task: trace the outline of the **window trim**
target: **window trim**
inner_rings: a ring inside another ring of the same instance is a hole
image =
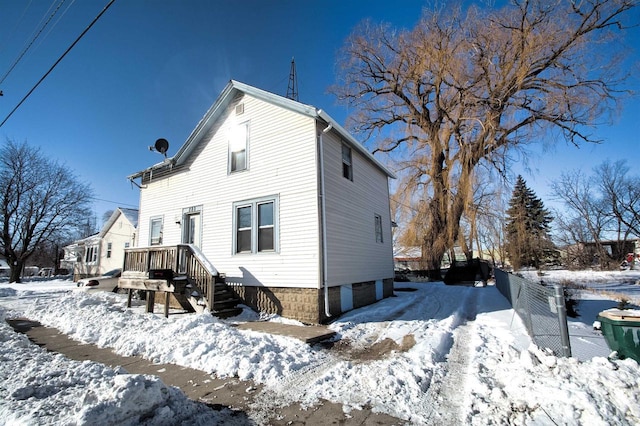
[[[162,245],[163,241],[163,234],[164,216],[153,216],[149,218],[149,246]],[[158,242],[156,243],[153,242],[153,222],[159,222],[160,224]]]
[[[249,170],[249,161],[250,129],[250,121],[248,120],[232,125],[229,131],[228,144],[228,174],[233,174]],[[239,168],[233,169],[233,154],[237,152],[241,152],[243,150],[239,150],[233,151],[232,149],[238,129],[242,129],[243,127],[245,130],[244,153],[245,153],[244,164],[244,168]]]
[[[351,147],[346,144],[347,143],[341,142],[341,154],[342,172],[342,176],[348,180],[353,181],[353,151]],[[348,159],[345,159],[345,149],[348,150]],[[347,167],[348,173],[345,174],[345,167]]]
[[[279,242],[279,195],[274,195],[234,202],[232,208],[232,255],[253,255],[257,254],[261,255],[277,253],[280,253]],[[258,246],[260,230],[267,228],[259,225],[259,206],[270,203],[273,203],[273,222],[270,226],[273,230],[273,249],[265,250],[259,250]],[[251,235],[251,249],[244,251],[238,251],[238,214],[239,208],[251,207],[251,227],[249,228]]]

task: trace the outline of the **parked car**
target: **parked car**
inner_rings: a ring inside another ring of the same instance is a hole
[[[88,291],[108,291],[117,292],[118,288],[118,281],[122,271],[121,269],[114,269],[98,277],[91,277],[82,279],[76,283],[79,290]]]

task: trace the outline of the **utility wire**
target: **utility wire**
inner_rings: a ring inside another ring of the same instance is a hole
[[[3,44],[0,44],[0,53],[2,53],[7,45],[8,45],[8,43],[17,31],[17,29],[20,25],[32,3],[33,0],[30,0],[29,2],[23,11],[22,14],[13,27],[4,41]]]
[[[55,28],[58,24],[64,17],[68,11],[73,5],[75,2],[75,0],[73,0],[68,4],[66,8],[59,17],[54,24],[50,27],[48,31],[40,40],[38,44],[33,48],[36,50],[39,48]]]
[[[40,35],[62,6],[66,0],[62,0],[57,7],[37,32],[29,43],[23,50],[10,67],[9,69],[0,80],[1,85],[7,77],[13,70],[38,38]]]
[[[16,106],[0,124],[1,128],[6,122],[13,114],[32,93],[53,70],[69,52],[79,41],[98,20],[108,9],[114,2],[116,0],[111,0],[105,7],[94,19],[89,25],[78,37],[60,57],[43,76],[34,86],[22,99]]]

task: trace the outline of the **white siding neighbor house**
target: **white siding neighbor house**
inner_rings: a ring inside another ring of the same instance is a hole
[[[124,250],[134,245],[139,210],[123,208],[117,208],[103,226],[100,232],[81,240],[76,241],[71,245],[64,247],[65,254],[61,266],[73,270],[74,280],[101,275],[111,270],[123,267],[124,259]]]
[[[123,276],[142,278],[152,267],[172,271],[166,279],[183,274],[188,269],[183,250],[187,249],[208,274],[223,276],[226,283],[244,303],[256,309],[311,323],[321,323],[348,310],[374,302],[392,294],[394,272],[388,179],[395,177],[345,130],[322,110],[231,80],[174,156],[128,177],[136,183],[139,178],[140,196],[137,250],[129,250],[132,259]],[[150,280],[121,280],[121,287],[176,292],[178,286],[162,285]],[[151,252],[159,256],[163,248],[177,248],[168,252],[170,263],[139,257],[137,267],[132,258]],[[214,297],[204,283],[193,278],[199,294]],[[203,302],[212,308],[211,300]]]

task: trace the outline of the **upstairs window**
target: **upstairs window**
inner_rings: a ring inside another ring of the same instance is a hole
[[[107,244],[107,251],[106,256],[107,258],[111,258],[112,250],[112,243],[110,242],[108,243]]]
[[[382,222],[382,218],[381,216],[376,214],[374,219],[375,225],[375,234],[376,242],[379,243],[383,243],[383,237]]]
[[[343,177],[352,181],[353,181],[353,177],[352,158],[351,148],[344,144],[342,144],[342,165]]]
[[[235,126],[232,130],[229,141],[229,172],[231,173],[247,169],[249,133],[249,121]]]
[[[150,245],[162,245],[162,223],[163,225],[162,217],[157,217],[155,218],[151,218],[150,223]]]
[[[271,252],[277,251],[277,214],[278,208],[277,197],[269,197],[234,204],[234,253],[248,253]]]

